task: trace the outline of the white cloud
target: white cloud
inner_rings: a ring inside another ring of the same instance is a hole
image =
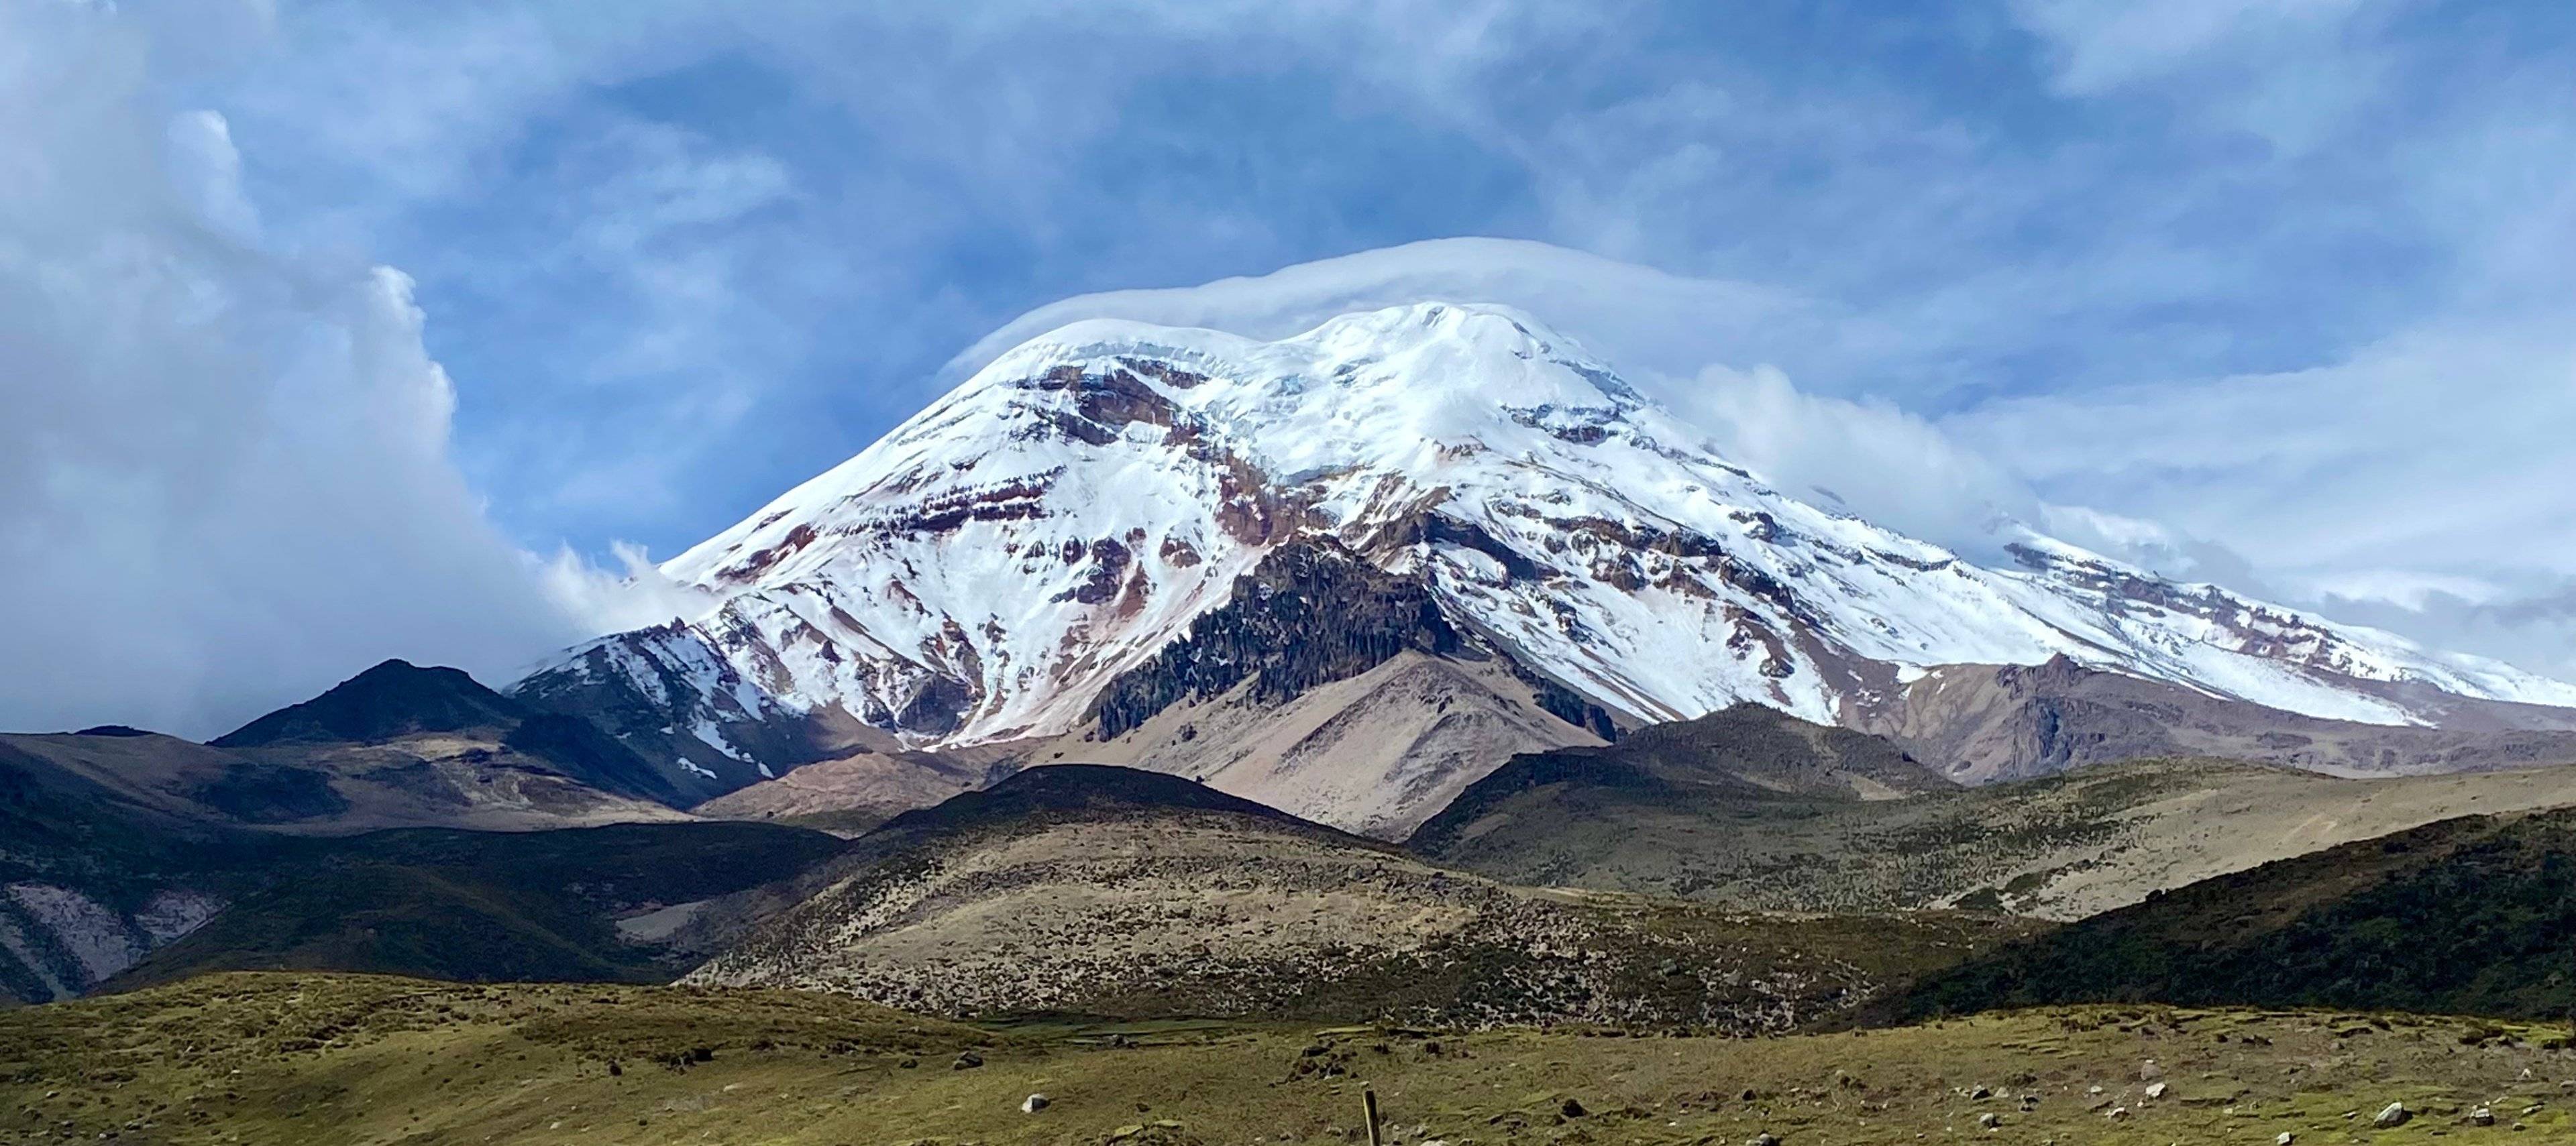
[[[2024,24],[2049,44],[2055,61],[2054,84],[2061,93],[2089,98],[2170,84],[2183,106],[2219,125],[2254,133],[2287,152],[2306,152],[2339,130],[2382,93],[2389,57],[2368,47],[2354,29],[2399,6],[2396,0],[2162,0],[2152,5],[2109,0],[2018,0],[2011,6]]]
[[[2056,54],[2056,82],[2064,91],[2093,95],[2188,68],[2215,54],[2236,51],[2242,45],[2274,44],[2328,35],[2363,6],[2366,0],[2166,0],[2149,6],[2112,0],[2019,0],[2011,6],[2025,24],[2051,42]]]
[[[0,646],[0,728],[49,728],[119,720],[205,735],[272,704],[297,700],[388,655],[457,665],[490,675],[582,633],[583,625],[546,596],[534,563],[486,526],[479,501],[448,461],[449,381],[421,344],[423,318],[401,273],[355,261],[284,255],[265,249],[222,117],[167,107],[147,66],[154,48],[133,24],[107,6],[41,4],[0,7],[0,212],[0,598],[10,614],[10,639]]]
[[[1984,559],[1997,557],[1997,520],[2038,521],[2041,508],[2025,487],[1982,456],[1958,446],[1930,422],[1882,401],[1860,401],[1801,393],[1781,371],[1765,366],[1746,371],[1711,365],[1687,385],[1658,385],[1665,402],[1710,433],[1722,454],[1750,468],[1793,496],[1840,505],[1871,522]]]
[[[1126,290],[1076,296],[1037,308],[1007,323],[953,358],[940,376],[953,383],[1030,337],[1083,318],[1112,318],[1221,329],[1251,337],[1276,338],[1303,331],[1335,315],[1431,299],[1505,304],[1530,312],[1628,370],[1688,376],[1711,362],[1760,362],[1803,350],[1833,332],[1864,335],[1866,327],[1791,291],[1761,284],[1687,277],[1552,245],[1520,240],[1473,237],[1429,240],[1293,265],[1267,274],[1226,279],[1191,287]]]
[[[2504,588],[2479,577],[2424,573],[2398,569],[2360,569],[2336,571],[2316,577],[2310,587],[2317,597],[2357,604],[2384,604],[2419,613],[2432,609],[2438,598],[2448,598],[2468,606],[2490,605],[2506,595]]]
[[[2321,581],[2338,570],[2411,568],[2421,574],[2494,577],[2513,569],[2576,570],[2576,457],[2565,448],[2569,427],[2576,427],[2576,334],[2544,319],[2537,324],[2484,324],[2424,330],[2366,348],[2341,363],[2307,370],[2014,399],[1943,420],[1944,428],[2001,461],[2056,499],[2111,506],[2225,543],[2285,578]]]
[[[642,547],[620,541],[611,547],[617,570],[603,569],[566,547],[544,565],[543,578],[548,596],[600,632],[621,632],[665,623],[675,618],[696,619],[706,614],[716,602],[706,591],[676,582],[664,575]]]

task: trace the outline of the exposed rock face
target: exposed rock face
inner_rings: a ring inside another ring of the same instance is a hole
[[[1234,583],[1227,604],[1195,619],[1186,632],[1141,666],[1112,680],[1093,707],[1100,737],[1117,738],[1178,701],[1205,701],[1250,682],[1249,698],[1260,704],[1281,704],[1314,687],[1356,676],[1407,650],[1442,656],[1461,652],[1465,642],[1443,615],[1429,588],[1416,578],[1387,575],[1331,542],[1286,545]]]
[[[1342,829],[1382,838],[1400,839],[1464,787],[1517,751],[1597,741],[1581,719],[1608,736],[1618,733],[1609,716],[1449,622],[1438,597],[1421,577],[1387,573],[1329,539],[1282,545],[1234,584],[1226,604],[1201,615],[1181,638],[1108,684],[1081,734],[1029,752],[1031,760],[1124,763],[1192,777]]]
[[[19,882],[0,887],[0,996],[31,1003],[73,998],[133,966],[151,952],[193,932],[224,906],[224,900],[203,891],[175,889],[152,892],[130,909],[121,909],[76,888],[36,882]]]

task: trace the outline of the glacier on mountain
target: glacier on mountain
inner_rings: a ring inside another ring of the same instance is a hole
[[[1529,316],[1498,306],[1427,303],[1343,316],[1277,342],[1115,320],[1080,321],[1018,346],[859,454],[662,566],[663,573],[706,594],[701,614],[576,648],[520,685],[540,692],[617,679],[666,726],[701,729],[700,767],[745,760],[723,728],[820,711],[928,748],[997,743],[1077,731],[1107,684],[1153,657],[1282,544],[1320,538],[1425,583],[1451,620],[1525,667],[1635,723],[1691,717],[1753,699],[1814,721],[1852,723],[1933,666],[2074,661],[2309,715],[2384,724],[2434,722],[2423,690],[2478,700],[2576,706],[2576,686],[2146,572],[2013,524],[1999,525],[2011,563],[1990,566],[1783,494],[1705,445],[1706,438]]]

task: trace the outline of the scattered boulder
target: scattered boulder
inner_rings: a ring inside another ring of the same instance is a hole
[[[2275,1136],[2275,1146],[2292,1146],[2296,1139],[2295,1133],[2288,1131],[2284,1131]]]
[[[1977,1119],[1977,1124],[1982,1128],[1990,1130],[1997,1128],[2001,1122],[2000,1116],[1992,1112],[1980,1113]]]
[[[1040,1093],[1032,1093],[1023,1100],[1021,1107],[1022,1113],[1033,1114],[1046,1109],[1052,1102],[1047,1095]]]
[[[2482,1106],[2474,1109],[2468,1114],[2468,1120],[2471,1124],[2479,1126],[2493,1126],[2497,1118],[2490,1108]]]
[[[2376,1128],[2387,1129],[2401,1126],[2411,1119],[2413,1115],[2401,1102],[2391,1102],[2374,1117],[2373,1124]]]
[[[952,1065],[952,1069],[959,1070],[971,1069],[981,1067],[984,1063],[980,1055],[973,1050],[959,1052]]]
[[[2119,1120],[2127,1118],[2131,1111],[2125,1106],[2114,1106],[2106,1112],[2106,1118],[2113,1120]]]
[[[2160,1081],[2149,1085],[2145,1090],[2145,1097],[2151,1100],[2160,1099],[2168,1092],[2168,1084]]]
[[[1589,1112],[1577,1099],[1569,1097],[1564,1100],[1560,1108],[1560,1114],[1567,1118],[1578,1118],[1586,1116]]]
[[[1780,1146],[1780,1139],[1768,1132],[1762,1132],[1757,1134],[1752,1138],[1747,1140],[1746,1146]]]

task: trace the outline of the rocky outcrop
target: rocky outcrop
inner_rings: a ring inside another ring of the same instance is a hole
[[[1284,545],[1235,582],[1226,605],[1197,617],[1185,633],[1143,665],[1113,679],[1093,706],[1093,716],[1102,739],[1119,737],[1176,702],[1214,698],[1250,681],[1252,700],[1276,705],[1319,685],[1356,676],[1407,650],[1442,656],[1464,652],[1467,642],[1447,620],[1430,591],[1417,579],[1384,573],[1329,540]]]
[[[139,963],[146,955],[193,932],[222,909],[225,901],[207,892],[174,888],[150,892],[129,909],[119,909],[80,889],[41,882],[19,882],[0,887],[0,996],[30,1003],[71,999]]]

